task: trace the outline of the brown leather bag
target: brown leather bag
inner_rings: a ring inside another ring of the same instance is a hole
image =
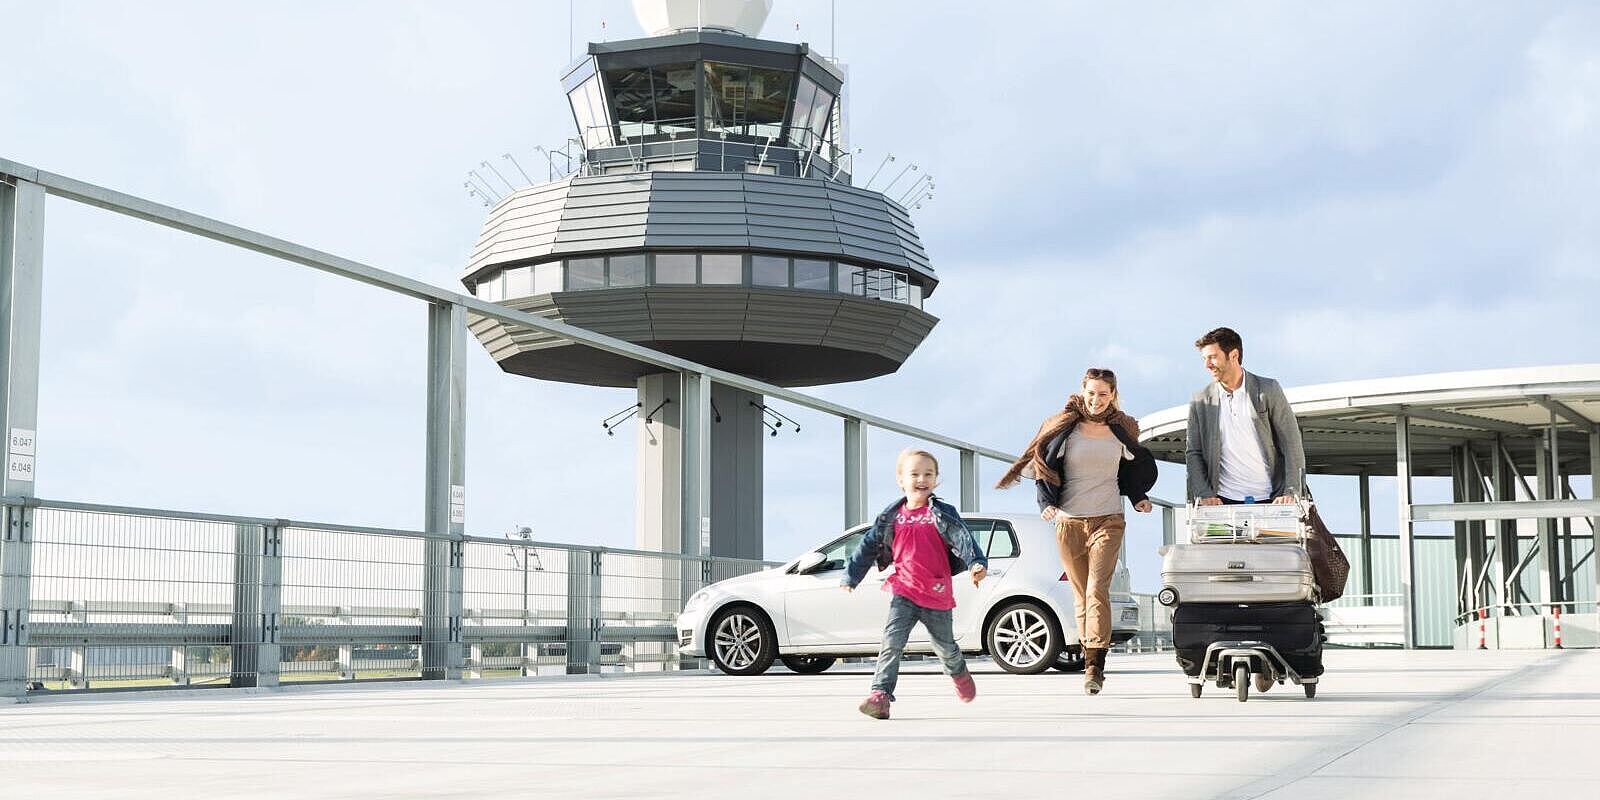
[[[1334,601],[1343,595],[1350,569],[1350,564],[1338,542],[1321,518],[1314,503],[1307,503],[1308,514],[1303,521],[1309,531],[1306,545],[1315,580],[1319,588],[1321,602]]]

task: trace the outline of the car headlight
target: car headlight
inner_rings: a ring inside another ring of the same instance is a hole
[[[698,610],[705,605],[709,598],[709,591],[706,589],[702,589],[691,596],[684,607],[684,613],[689,613]]]

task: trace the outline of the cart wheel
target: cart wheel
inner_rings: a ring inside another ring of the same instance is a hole
[[[1317,684],[1313,683],[1304,683],[1302,686],[1306,698],[1309,699],[1315,698],[1317,688]]]
[[[1233,682],[1237,697],[1239,702],[1246,702],[1248,698],[1250,675],[1249,666],[1245,662],[1241,661],[1234,664],[1234,678]]]
[[[1191,697],[1196,698],[1202,697],[1203,684],[1197,683],[1191,683],[1189,686]]]

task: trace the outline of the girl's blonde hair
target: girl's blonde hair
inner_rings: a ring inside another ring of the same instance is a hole
[[[916,448],[908,448],[901,451],[898,456],[896,462],[896,476],[902,472],[905,463],[909,460],[916,457],[925,457],[933,463],[935,474],[939,474],[939,466],[937,458],[931,453],[925,450]]]

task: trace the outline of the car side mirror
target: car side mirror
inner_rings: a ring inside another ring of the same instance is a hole
[[[808,574],[824,563],[827,559],[822,553],[813,551],[805,554],[801,556],[798,562],[796,570],[798,574]]]

